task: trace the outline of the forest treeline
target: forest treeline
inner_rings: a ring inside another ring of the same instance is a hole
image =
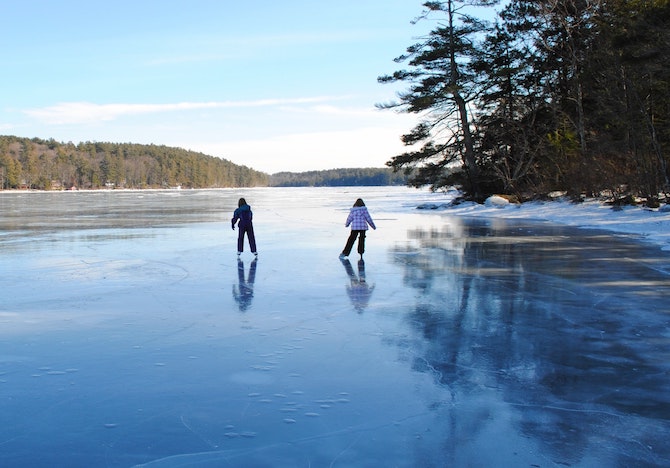
[[[30,139],[11,136],[0,136],[0,187],[6,189],[20,188],[50,190],[75,187],[79,189],[104,188],[166,188],[180,186],[194,188],[232,187],[249,186],[264,186],[268,184],[268,175],[244,166],[237,165],[227,160],[183,149],[165,146],[122,143],[110,143],[86,142],[78,144],[57,142],[53,140]]]
[[[407,175],[395,172],[388,168],[345,168],[343,169],[337,169],[317,171],[310,171],[297,173],[293,172],[282,172],[271,175],[269,181],[270,186],[290,187],[305,186],[319,187],[320,186],[374,186],[407,185]]]
[[[32,139],[0,135],[0,189],[26,189],[49,190],[115,188],[145,189],[150,188],[212,188],[278,186],[377,186],[407,184],[407,175],[395,173],[390,168],[350,168],[303,172],[283,172],[271,175],[235,164],[227,160],[175,147],[124,143],[60,143],[53,140]]]
[[[495,21],[483,21],[470,6],[492,7],[502,2],[491,0],[427,1],[417,21],[430,20],[436,26],[395,60],[406,67],[378,79],[382,83],[401,83],[407,86],[395,101],[378,105],[421,116],[421,122],[402,137],[409,150],[392,158],[387,164],[396,170],[415,169],[410,183],[436,188],[457,185],[476,200],[491,193],[514,194],[524,199],[559,189],[575,196],[609,194],[615,198],[642,196],[655,203],[659,194],[669,193],[670,110],[670,0],[508,0]]]

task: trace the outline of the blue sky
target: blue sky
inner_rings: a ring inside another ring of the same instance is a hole
[[[425,21],[412,26],[411,21],[422,11],[422,0],[341,0],[335,3],[312,0],[261,0],[249,2],[222,0],[142,0],[106,2],[87,0],[10,0],[3,3],[0,42],[3,71],[0,75],[0,134],[78,142],[87,141],[126,142],[177,146],[224,158],[266,172],[315,170],[342,167],[382,167],[391,157],[403,151],[399,137],[413,127],[415,117],[376,109],[374,104],[391,101],[400,87],[377,84],[377,77],[400,68],[392,60],[436,24]]]

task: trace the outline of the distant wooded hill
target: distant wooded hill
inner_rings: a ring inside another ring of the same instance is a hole
[[[319,171],[311,171],[298,173],[288,172],[282,172],[271,175],[269,181],[270,186],[280,186],[284,187],[297,186],[372,186],[407,185],[407,176],[402,173],[394,173],[390,168],[344,168]]]
[[[11,136],[0,136],[0,187],[7,188],[45,189],[118,187],[123,188],[162,188],[179,186],[197,188],[252,186],[267,186],[269,175],[244,166],[237,165],[227,160],[179,148],[154,145],[88,142],[78,144],[57,142],[53,140],[30,139]]]
[[[179,148],[155,145],[88,142],[78,144],[57,142],[53,140],[34,139],[0,135],[0,189],[36,189],[45,190],[113,188],[167,188],[180,186],[186,188],[208,188],[274,186],[366,186],[400,185],[406,183],[406,176],[394,173],[390,168],[338,169],[297,173],[283,172],[271,175],[215,157]]]

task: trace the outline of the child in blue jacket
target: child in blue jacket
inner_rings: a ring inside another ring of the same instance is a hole
[[[249,242],[251,252],[257,257],[258,256],[257,252],[252,220],[253,214],[250,207],[247,203],[244,198],[240,198],[238,202],[238,207],[234,212],[231,222],[233,231],[239,219],[238,229],[237,255],[239,256],[243,251],[245,234],[246,234]]]

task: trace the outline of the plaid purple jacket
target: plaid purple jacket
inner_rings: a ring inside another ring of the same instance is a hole
[[[377,229],[366,207],[362,206],[360,207],[352,207],[346,221],[345,226],[351,226],[351,230],[368,230],[368,223],[373,229]]]

